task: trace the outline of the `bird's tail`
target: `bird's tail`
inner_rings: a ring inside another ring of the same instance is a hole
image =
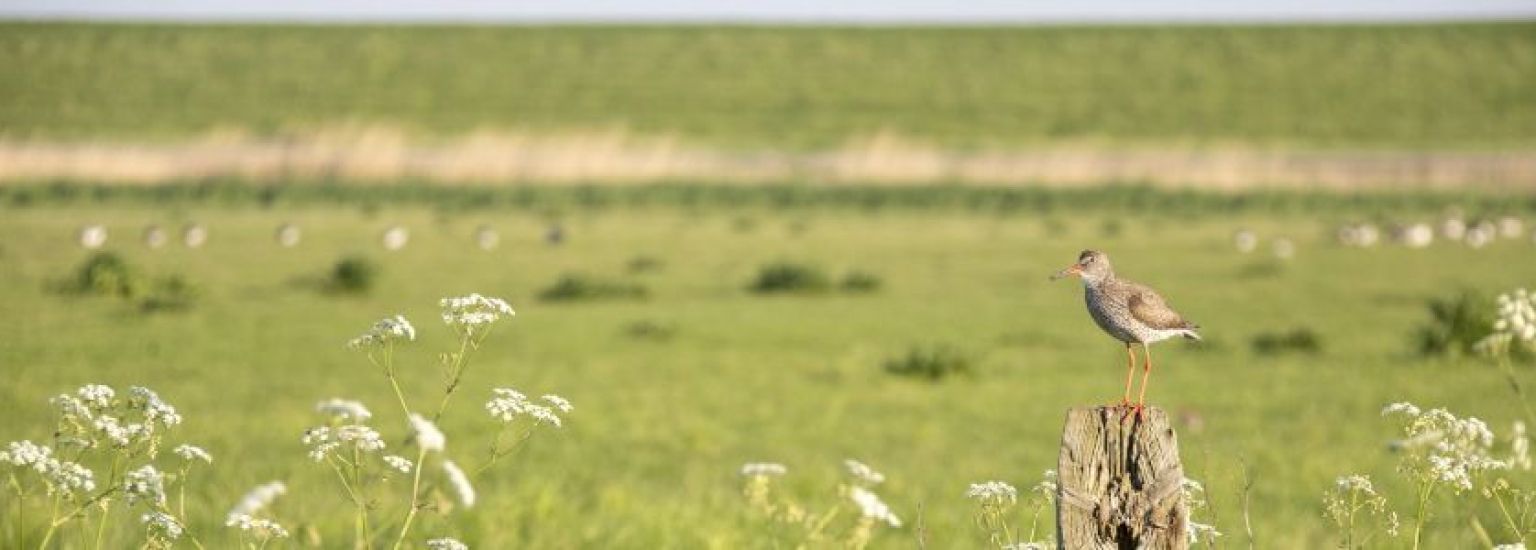
[[[1202,337],[1192,329],[1182,331],[1182,336],[1188,339],[1198,341],[1203,341]]]

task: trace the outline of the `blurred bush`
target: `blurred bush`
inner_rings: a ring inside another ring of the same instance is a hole
[[[156,312],[183,311],[191,308],[195,303],[198,297],[197,289],[192,285],[181,275],[172,275],[158,279],[152,284],[139,304],[142,311],[151,313]]]
[[[646,319],[630,323],[624,327],[624,334],[632,338],[640,340],[662,341],[671,340],[676,333],[676,327],[671,324],[650,319]]]
[[[372,290],[378,280],[381,269],[378,264],[366,257],[357,255],[343,257],[335,264],[324,286],[330,292],[353,294],[363,294]]]
[[[660,259],[653,256],[643,255],[632,257],[626,264],[626,269],[631,273],[644,273],[657,271],[664,267],[664,262]]]
[[[789,262],[776,262],[762,266],[753,282],[748,287],[750,291],[763,294],[782,293],[817,293],[827,291],[831,285],[829,277],[820,269],[811,265]]]
[[[1425,356],[1470,354],[1477,342],[1492,333],[1496,310],[1492,298],[1470,290],[1463,290],[1453,295],[1428,299],[1425,305],[1430,318],[1416,330],[1414,337],[1414,343],[1418,353]]]
[[[839,284],[839,288],[845,292],[858,293],[865,293],[877,291],[883,286],[883,280],[878,276],[868,272],[858,270],[854,270],[847,273],[842,279]]]
[[[565,273],[554,284],[540,292],[538,296],[543,301],[575,301],[605,299],[641,299],[648,296],[648,290],[640,284],[602,279],[594,276],[577,273]]]
[[[1322,345],[1320,337],[1313,330],[1303,327],[1297,327],[1287,331],[1259,333],[1252,338],[1251,345],[1254,352],[1260,355],[1270,356],[1285,353],[1297,353],[1316,354],[1322,352]]]
[[[142,312],[149,313],[187,310],[195,305],[198,295],[195,287],[182,275],[175,274],[153,279],[143,274],[120,255],[106,250],[93,254],[75,268],[74,272],[60,286],[62,290],[69,293],[117,298],[135,303]]]
[[[118,254],[108,251],[102,251],[93,254],[77,267],[71,281],[65,285],[67,290],[78,293],[127,298],[133,298],[140,290],[142,283],[134,269]]]
[[[937,382],[954,375],[970,376],[974,373],[972,357],[951,346],[941,345],[937,346],[913,347],[903,355],[886,359],[883,363],[883,369],[888,373],[895,375],[922,379],[932,382]]]

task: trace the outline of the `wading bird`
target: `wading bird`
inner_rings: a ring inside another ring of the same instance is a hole
[[[1163,298],[1150,288],[1115,276],[1108,257],[1104,253],[1086,249],[1080,255],[1076,263],[1052,275],[1053,280],[1075,275],[1083,281],[1087,309],[1096,324],[1108,334],[1125,344],[1128,356],[1128,368],[1125,392],[1119,406],[1132,408],[1139,417],[1145,408],[1145,391],[1152,367],[1149,345],[1178,335],[1199,341],[1198,326],[1185,320],[1166,303]],[[1130,399],[1136,360],[1134,344],[1140,344],[1144,351],[1144,373],[1138,400],[1133,404]]]

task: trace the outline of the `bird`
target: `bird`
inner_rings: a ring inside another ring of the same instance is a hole
[[[1179,336],[1199,341],[1198,325],[1188,321],[1170,307],[1160,295],[1149,287],[1117,277],[1107,254],[1094,250],[1083,250],[1074,264],[1052,275],[1051,280],[1075,276],[1082,280],[1087,310],[1094,322],[1105,332],[1125,345],[1128,356],[1128,365],[1125,392],[1119,406],[1135,412],[1140,418],[1145,408],[1146,385],[1153,367],[1150,352],[1150,344]],[[1136,364],[1134,346],[1138,344],[1142,346],[1144,359],[1142,383],[1137,402],[1133,404],[1130,399]]]

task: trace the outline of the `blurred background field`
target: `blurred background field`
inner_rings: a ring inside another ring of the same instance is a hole
[[[515,322],[498,328],[445,428],[471,457],[485,429],[477,403],[493,384],[562,393],[579,406],[564,431],[537,440],[510,470],[494,470],[482,482],[483,503],[452,524],[427,524],[485,547],[734,547],[754,545],[737,492],[736,466],[754,459],[790,464],[792,486],[812,494],[837,478],[838,460],[853,456],[879,466],[890,478],[886,498],[911,521],[920,502],[932,545],[980,546],[963,493],[966,483],[995,477],[1026,486],[1053,464],[1064,409],[1116,399],[1124,352],[1081,315],[1081,288],[1044,280],[1087,243],[1108,251],[1125,274],[1155,283],[1207,331],[1207,343],[1159,346],[1151,396],[1178,415],[1187,468],[1209,488],[1220,526],[1239,542],[1244,468],[1250,478],[1255,535],[1262,547],[1312,548],[1325,543],[1319,496],[1344,471],[1363,471],[1391,480],[1390,424],[1377,413],[1386,402],[1409,400],[1488,418],[1502,432],[1520,411],[1497,370],[1483,360],[1418,357],[1415,331],[1430,320],[1425,301],[1470,289],[1504,289],[1523,284],[1536,265],[1529,240],[1504,240],[1480,249],[1444,242],[1426,249],[1342,247],[1332,242],[1331,227],[1304,215],[1254,215],[1243,221],[1264,239],[1254,254],[1233,251],[1229,217],[1188,220],[1124,211],[1058,215],[975,215],[956,210],[708,209],[572,210],[560,218],[567,240],[557,247],[544,242],[551,218],[524,210],[465,212],[389,207],[372,210],[302,206],[280,211],[188,205],[164,208],[94,206],[10,209],[3,221],[3,359],[9,373],[0,407],[9,437],[40,437],[50,395],[85,382],[151,385],[189,417],[182,434],[219,456],[211,483],[195,497],[216,512],[257,481],[287,479],[292,490],[276,513],[345,541],[346,521],[323,513],[345,502],[331,490],[329,473],[302,460],[298,436],[313,421],[312,403],[333,396],[355,397],[384,410],[390,396],[373,366],[341,345],[378,317],[399,312],[416,321],[423,337],[405,353],[407,386],[426,399],[436,376],[430,357],[449,340],[435,320],[436,298],[475,291],[505,296],[520,310]],[[63,295],[50,290],[88,255],[70,245],[79,218],[99,221],[109,230],[108,246],[145,273],[181,274],[198,289],[196,305],[185,312],[146,314],[120,300]],[[856,269],[877,275],[883,283],[875,293],[763,296],[747,291],[761,266],[784,261],[806,264],[834,276]],[[884,361],[929,346],[949,346],[974,358],[973,373],[932,382],[887,373]],[[641,285],[646,298],[566,302],[539,300],[538,294],[569,272]],[[380,267],[376,289],[360,296],[329,295],[316,285],[339,257],[362,254]],[[211,236],[204,249],[148,249],[136,241],[146,223],[174,229],[190,220],[203,222]],[[1321,340],[1316,353],[1260,350],[1252,339],[1302,329]],[[403,251],[384,252],[377,235],[395,223],[415,230]],[[1472,543],[1449,517],[1428,539],[1437,548]],[[305,241],[291,250],[271,240],[280,222],[304,227]],[[470,237],[483,223],[502,231],[502,246],[486,253]],[[1296,258],[1282,263],[1268,251],[1279,236],[1295,242]],[[890,532],[879,545],[910,545],[911,532]]]
[[[565,424],[480,480],[476,508],[423,518],[422,536],[455,536],[479,548],[758,548],[776,544],[741,500],[740,464],[768,460],[788,464],[787,491],[832,502],[843,458],[864,460],[890,477],[880,493],[909,526],[881,531],[873,546],[983,548],[966,484],[997,478],[1027,488],[1054,465],[1065,409],[1118,400],[1125,352],[1087,319],[1078,283],[1045,281],[1086,247],[1108,251],[1121,274],[1156,287],[1205,330],[1206,342],[1158,345],[1149,398],[1176,416],[1187,474],[1206,485],[1222,547],[1317,548],[1334,543],[1320,500],[1340,474],[1371,473],[1407,521],[1414,488],[1393,473],[1395,427],[1379,410],[1399,400],[1485,418],[1502,437],[1523,411],[1501,371],[1463,346],[1486,329],[1444,321],[1488,318],[1492,295],[1529,284],[1536,269],[1536,23],[991,27],[226,25],[0,22],[0,396],[0,441],[48,438],[49,397],[90,382],[154,387],[188,417],[177,438],[205,445],[217,461],[193,494],[193,530],[215,549],[233,543],[222,514],[253,484],[281,478],[291,489],[272,510],[296,534],[290,546],[345,546],[352,531],[330,471],[307,461],[299,440],[321,398],[363,399],[394,446],[402,423],[379,371],[343,345],[381,317],[401,312],[422,331],[401,357],[409,397],[436,396],[435,354],[450,344],[436,300],[474,292],[509,299],[519,316],[495,330],[444,423],[455,459],[477,456],[490,427],[480,406],[493,385],[567,396],[577,405]],[[140,286],[132,300],[70,291],[95,253],[76,244],[91,224]],[[1481,547],[1468,520],[1497,525],[1497,510],[1481,499],[1441,499],[1425,540],[1428,548]],[[12,500],[0,499],[0,541],[24,534]],[[386,251],[380,237],[391,226],[410,231],[403,249]],[[207,243],[194,250],[180,241],[191,223],[207,229]],[[273,242],[284,223],[303,231],[294,248]],[[124,520],[106,539],[131,545],[138,535]],[[1240,230],[1256,239],[1248,253],[1233,245]],[[1536,387],[1527,357],[1516,379]],[[144,244],[152,225],[169,243]],[[90,546],[73,532],[64,547]]]

